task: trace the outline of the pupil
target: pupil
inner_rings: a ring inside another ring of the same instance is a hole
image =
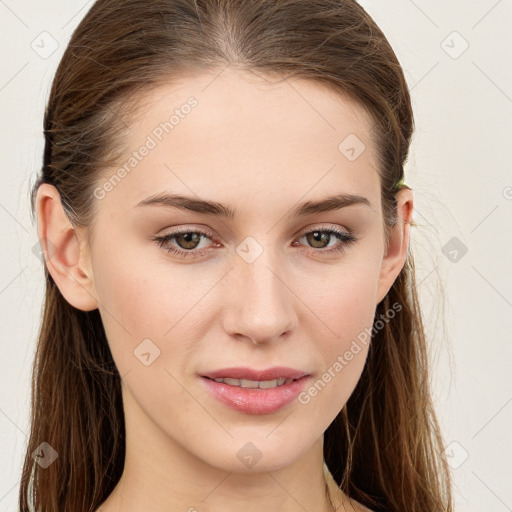
[[[187,233],[180,235],[179,239],[180,238],[186,240],[183,248],[192,249],[196,246],[199,241],[200,240],[194,240],[195,237],[197,239],[201,236],[197,233]]]
[[[311,244],[312,243],[313,247],[322,247],[322,238],[324,238],[324,243],[328,242],[329,234],[322,232],[316,231],[311,233],[307,236],[312,236],[312,240],[313,241],[309,240]],[[320,246],[314,245],[317,244],[320,243]]]

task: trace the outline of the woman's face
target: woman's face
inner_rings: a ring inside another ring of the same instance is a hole
[[[112,354],[121,375],[129,439],[148,449],[156,437],[161,441],[157,455],[165,458],[167,449],[191,454],[205,463],[231,471],[273,470],[291,463],[316,443],[350,397],[363,370],[368,350],[368,338],[377,305],[393,283],[391,277],[380,275],[386,255],[375,149],[370,139],[370,122],[360,107],[314,83],[295,79],[271,85],[262,79],[227,70],[218,74],[191,78],[153,91],[144,110],[130,122],[125,142],[130,149],[124,162],[104,174],[95,191],[97,214],[90,251],[90,275]],[[204,375],[236,366],[260,371],[284,366],[306,376],[299,381],[274,390],[242,389],[237,381],[215,383]],[[346,206],[333,199],[313,209],[312,204],[348,194],[362,197]],[[183,197],[152,202],[148,199],[166,195]]]

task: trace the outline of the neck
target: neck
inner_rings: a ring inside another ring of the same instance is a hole
[[[335,482],[333,486],[327,484],[323,464],[311,463],[309,454],[292,465],[280,470],[248,473],[235,473],[209,467],[199,471],[191,466],[173,462],[165,471],[155,469],[152,465],[142,464],[134,458],[132,454],[126,461],[124,472],[114,491],[98,512],[133,512],[143,510],[151,510],[155,512],[183,511],[196,512],[203,510],[221,510],[225,512],[261,512],[261,510],[280,510],[280,512],[302,512],[306,510],[329,512],[336,510],[341,502]],[[172,472],[171,466],[178,470]]]
[[[123,473],[114,491],[96,512],[132,512],[149,509],[153,512],[219,510],[226,512],[259,512],[263,510],[278,510],[282,512],[302,512],[309,509],[318,512],[331,512],[340,502],[340,497],[336,492],[337,487],[334,481],[330,482],[330,499],[327,485],[323,454],[323,435],[300,457],[284,467],[272,468],[260,461],[249,471],[239,472],[221,467],[227,461],[219,461],[219,466],[214,466],[197,457],[160,429],[151,421],[144,422],[142,416],[138,416],[138,423],[130,420],[130,410],[126,407],[126,455]]]

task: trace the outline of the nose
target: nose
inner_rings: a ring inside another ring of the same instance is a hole
[[[223,325],[226,332],[235,338],[250,340],[256,344],[267,344],[293,332],[297,323],[297,317],[294,305],[296,297],[289,287],[285,265],[277,263],[277,258],[270,255],[270,250],[265,250],[256,260],[250,263],[237,256],[234,264],[234,268],[230,271],[224,284],[224,292]]]

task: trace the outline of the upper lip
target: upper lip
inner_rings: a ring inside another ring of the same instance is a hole
[[[261,370],[254,369],[246,367],[231,367],[209,372],[202,374],[203,377],[207,377],[212,379],[221,378],[226,378],[243,379],[257,381],[267,381],[282,378],[292,379],[296,380],[310,374],[303,371],[287,367],[280,366]]]

